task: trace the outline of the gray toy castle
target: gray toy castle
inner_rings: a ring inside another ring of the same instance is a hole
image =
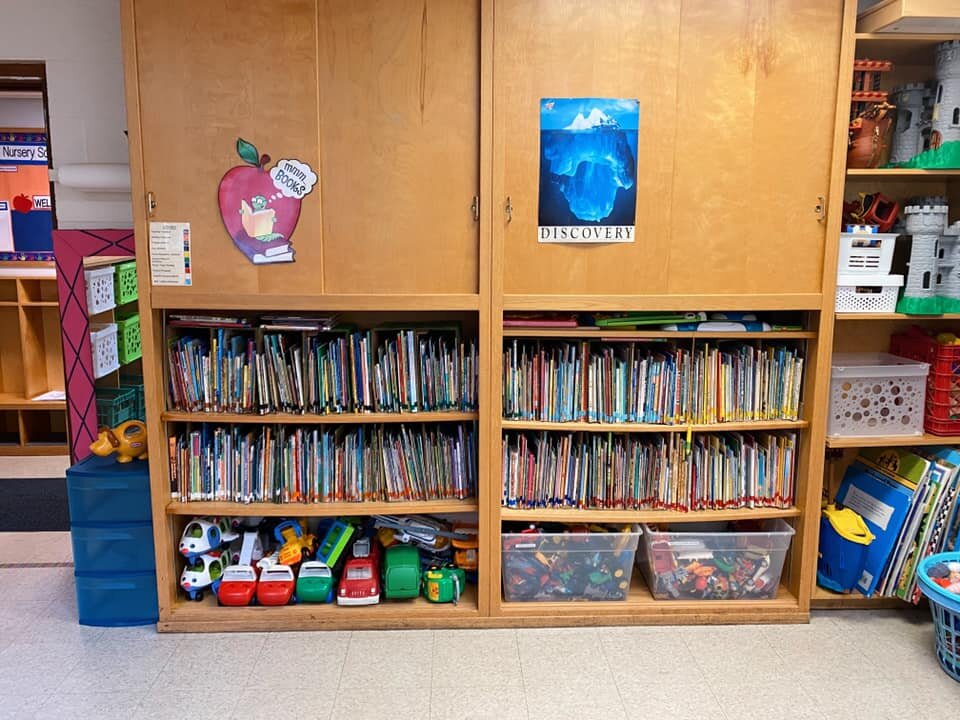
[[[896,311],[911,314],[935,314],[960,312],[960,221],[948,226],[948,207],[944,198],[933,198],[905,207],[906,234],[912,236],[912,243],[907,281],[903,296],[898,303]]]
[[[936,59],[936,86],[932,118],[931,147],[938,148],[944,143],[960,140],[960,41],[955,40],[940,44],[937,48]]]
[[[912,83],[893,89],[889,101],[897,107],[896,125],[891,145],[890,163],[898,163],[905,162],[929,148],[930,140],[933,97],[933,90],[923,83]]]

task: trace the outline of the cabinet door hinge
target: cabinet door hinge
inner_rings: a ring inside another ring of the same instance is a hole
[[[473,214],[473,219],[478,222],[480,217],[479,200],[479,196],[474,195],[472,199],[471,210]]]
[[[153,217],[157,204],[156,197],[152,191],[148,191],[146,195],[146,206],[148,217]]]

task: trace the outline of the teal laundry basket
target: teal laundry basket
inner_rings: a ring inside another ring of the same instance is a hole
[[[932,581],[928,574],[930,568],[939,562],[960,562],[960,552],[949,552],[932,555],[922,560],[916,572],[916,579],[923,594],[928,598],[935,627],[937,656],[943,670],[956,681],[960,682],[960,595],[949,592]]]

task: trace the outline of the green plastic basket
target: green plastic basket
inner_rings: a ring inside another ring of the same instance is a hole
[[[142,353],[140,321],[139,314],[135,313],[122,318],[117,317],[118,339],[118,355],[121,364],[127,364],[141,357]]]
[[[138,375],[125,375],[121,374],[119,380],[121,389],[131,390],[135,393],[136,401],[133,419],[146,420],[143,378]]]
[[[125,388],[96,388],[96,397],[97,418],[99,426],[114,427],[127,420],[134,419],[136,406],[136,395],[133,390]]]
[[[115,302],[120,305],[136,301],[138,297],[137,282],[137,270],[135,261],[130,261],[116,265],[116,272],[114,277],[115,285]]]

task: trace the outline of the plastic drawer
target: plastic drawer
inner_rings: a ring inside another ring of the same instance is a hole
[[[79,622],[84,625],[113,627],[150,624],[158,622],[158,606],[155,573],[115,574],[99,576],[75,576]]]
[[[626,600],[629,593],[633,564],[640,534],[639,527],[631,532],[589,533],[536,533],[502,534],[502,565],[504,596],[507,601],[533,601],[586,600],[607,601]]]
[[[138,460],[125,464],[120,464],[110,457],[91,456],[68,469],[66,473],[71,523],[85,524],[106,523],[143,523],[152,521],[149,478],[147,462]]]
[[[136,524],[116,524],[97,526],[73,525],[71,529],[73,555],[76,575],[89,574],[153,572],[155,567],[154,546],[151,522]]]

